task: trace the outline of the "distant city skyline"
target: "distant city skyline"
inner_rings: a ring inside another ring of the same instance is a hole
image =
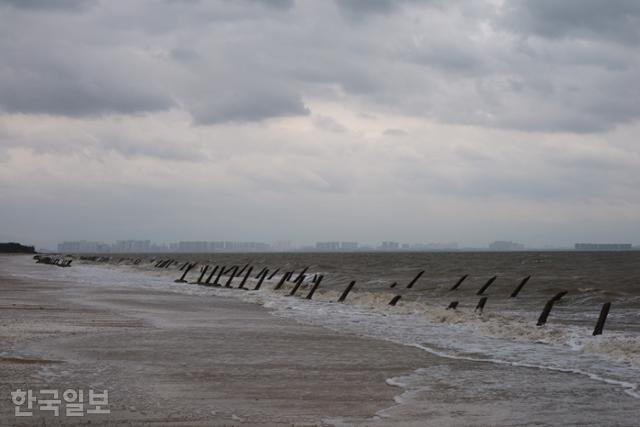
[[[60,242],[57,246],[57,251],[64,253],[204,253],[227,252],[279,252],[300,251],[307,252],[311,251],[320,252],[364,252],[369,251],[392,252],[412,251],[419,252],[455,251],[474,250],[501,251],[545,250],[554,249],[573,249],[578,251],[601,250],[630,250],[640,248],[628,243],[578,243],[565,247],[528,247],[520,243],[509,241],[494,241],[483,247],[461,247],[456,242],[444,243],[407,243],[392,241],[383,241],[376,244],[347,241],[333,241],[294,245],[287,241],[267,242],[213,241],[182,241],[166,243],[157,243],[150,240],[119,240],[113,243],[81,240]]]

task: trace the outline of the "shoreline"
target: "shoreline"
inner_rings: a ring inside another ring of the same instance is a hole
[[[57,281],[39,282],[1,275],[1,299],[5,302],[1,308],[3,350],[0,359],[0,370],[7,373],[1,381],[2,395],[7,397],[11,387],[54,388],[85,388],[101,384],[109,389],[111,414],[88,416],[76,419],[48,416],[23,419],[27,423],[65,421],[96,424],[129,423],[179,425],[296,424],[326,425],[331,420],[348,423],[371,423],[376,412],[394,405],[394,397],[402,391],[385,383],[387,378],[409,374],[430,358],[418,350],[412,350],[387,342],[334,333],[325,329],[292,322],[272,316],[266,308],[231,298],[179,295],[171,292],[121,288],[95,289]],[[3,399],[0,408],[3,421],[15,421],[11,401]],[[134,403],[126,403],[125,395],[135,396]]]
[[[140,277],[140,283],[96,286],[98,280],[90,276],[84,284],[61,280],[69,270],[34,265],[26,257],[22,267],[43,272],[48,280],[19,279],[1,274],[0,298],[20,304],[17,309],[0,310],[3,340],[10,335],[15,339],[11,354],[0,353],[0,370],[17,369],[11,380],[2,383],[2,393],[7,396],[7,384],[17,386],[25,378],[44,387],[102,384],[114,392],[110,418],[86,417],[75,420],[51,417],[46,420],[98,424],[235,425],[424,425],[425,421],[435,425],[582,424],[599,415],[598,422],[622,425],[638,416],[637,401],[609,386],[569,372],[551,372],[528,366],[502,366],[478,360],[455,360],[404,344],[315,325],[231,296],[207,294],[207,287],[183,288],[187,293],[152,288],[168,281],[165,272],[143,273],[132,268],[92,266],[90,273],[128,271],[127,280]],[[11,402],[2,401],[2,421],[13,421]],[[43,316],[47,321],[45,331],[24,331],[26,326],[42,325]],[[134,395],[136,404],[123,403],[122,395]],[[581,408],[570,423],[561,414],[573,412]],[[16,362],[18,356],[28,357],[28,361]],[[510,389],[508,384],[520,384],[517,390]],[[558,398],[566,399],[557,410]],[[0,257],[0,265],[8,259]]]

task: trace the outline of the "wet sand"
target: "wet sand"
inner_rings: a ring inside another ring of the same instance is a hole
[[[65,424],[206,426],[211,425],[455,425],[638,425],[638,400],[623,393],[618,388],[574,374],[445,358],[409,346],[337,332],[272,315],[266,308],[230,297],[187,294],[143,288],[128,284],[99,286],[62,279],[64,270],[53,266],[34,265],[30,257],[0,256],[0,407],[0,425],[60,425]],[[76,419],[34,411],[34,418],[15,419],[9,393],[16,389],[109,389],[109,415],[91,415]],[[423,386],[402,388],[388,384],[390,378],[410,385],[416,377]],[[44,280],[26,278],[34,268]]]
[[[381,341],[342,335],[317,327],[303,325],[271,316],[266,309],[230,298],[194,296],[148,290],[96,288],[55,281],[40,282],[28,281],[5,274],[7,257],[0,257],[0,339],[2,343],[0,366],[1,419],[10,424],[15,421],[12,402],[5,398],[15,388],[47,389],[88,388],[109,389],[111,414],[86,416],[75,420],[47,415],[46,423],[75,421],[79,423],[104,424],[151,423],[155,425],[230,425],[240,423],[321,425],[340,420],[347,423],[368,423],[377,411],[393,405],[393,397],[400,389],[385,384],[385,379],[410,372],[429,363],[430,356],[420,351]],[[36,411],[33,418],[23,419],[25,423],[40,424],[42,416]]]

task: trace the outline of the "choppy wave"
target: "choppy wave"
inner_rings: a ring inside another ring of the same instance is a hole
[[[637,333],[620,330],[606,330],[603,336],[591,337],[592,325],[580,321],[584,314],[590,321],[597,311],[592,310],[587,314],[567,308],[559,316],[564,322],[551,322],[542,327],[534,326],[541,300],[524,302],[518,306],[507,300],[497,300],[482,315],[473,311],[476,295],[463,294],[411,292],[399,289],[355,287],[345,303],[335,303],[342,290],[331,286],[319,288],[311,301],[303,299],[311,286],[306,282],[295,297],[286,297],[292,286],[289,282],[280,291],[273,291],[274,284],[280,279],[280,274],[266,283],[260,291],[247,291],[172,283],[177,271],[152,269],[147,266],[111,266],[111,268],[82,266],[80,270],[68,269],[60,274],[80,275],[88,283],[104,280],[103,272],[108,269],[114,274],[122,274],[122,269],[130,269],[125,281],[133,286],[146,286],[180,292],[240,298],[272,309],[274,314],[325,327],[333,330],[386,340],[404,345],[412,346],[440,357],[571,373],[616,386],[633,397],[640,398],[640,338]],[[446,310],[446,304],[454,296],[462,302],[458,310]],[[403,296],[397,306],[389,306],[389,300],[398,293]],[[602,293],[600,288],[585,288],[583,295]],[[252,288],[256,280],[252,279],[247,287]],[[117,281],[122,282],[124,276],[118,276]],[[369,278],[368,282],[375,282],[376,278]]]

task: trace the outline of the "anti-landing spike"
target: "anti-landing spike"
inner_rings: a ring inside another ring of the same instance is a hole
[[[608,302],[603,304],[599,317],[594,330],[593,332],[593,336],[600,335],[602,334],[604,325],[610,309],[611,304],[612,303]]]
[[[316,280],[313,286],[310,291],[307,295],[306,298],[307,300],[311,300],[313,295],[318,287],[319,287],[321,280],[322,282],[323,276],[324,275],[319,275]]]
[[[546,302],[545,306],[537,322],[537,326],[541,326],[545,324],[547,321],[550,312],[556,300],[553,298]]]
[[[211,271],[211,272],[207,278],[205,282],[206,285],[209,285],[212,278],[216,272],[219,268],[220,267],[216,265]]]
[[[520,283],[514,290],[510,295],[510,298],[515,298],[520,292],[524,286],[529,280],[531,277],[531,275],[524,277]]]
[[[304,275],[300,276],[299,277],[295,283],[295,285],[294,287],[289,294],[289,296],[293,296],[297,291],[303,282],[306,276]]]
[[[476,295],[482,295],[491,284],[496,280],[497,276],[493,276],[477,291]]]
[[[253,269],[253,267],[249,267],[243,279],[238,287],[240,289],[244,289],[244,286],[247,280],[251,274]]]
[[[343,292],[337,302],[344,302],[347,296],[353,287],[355,285],[356,281],[351,281],[349,285],[347,287]]]
[[[194,264],[189,264],[183,272],[183,273],[180,279],[175,280],[176,283],[184,283],[186,282],[185,278],[189,271],[195,267],[196,266],[195,262]]]
[[[462,276],[450,290],[452,291],[457,289],[468,276],[468,274],[466,274]]]
[[[218,274],[213,284],[213,286],[219,287],[220,286],[219,281],[226,267],[227,266],[222,266],[219,270]]]
[[[274,290],[278,290],[279,289],[283,286],[284,282],[288,280],[288,279],[292,274],[292,272],[285,272],[276,286],[275,288],[274,286]]]
[[[275,270],[269,275],[269,276],[267,280],[272,280],[275,275],[280,271],[280,268],[279,268]]]
[[[197,280],[196,284],[201,284],[204,277],[204,276],[208,270],[209,266],[210,265],[206,265],[201,269],[201,273]]]
[[[477,305],[474,310],[474,312],[479,311],[481,315],[483,312],[484,307],[487,301],[488,297],[485,296],[480,299]]]
[[[413,287],[413,286],[417,281],[424,273],[425,271],[423,270],[419,272],[414,278],[407,286],[407,289],[409,289]]]
[[[268,273],[268,269],[264,269],[260,276],[258,281],[255,287],[254,286],[254,290],[259,290]]]
[[[231,286],[232,281],[235,277],[237,273],[238,269],[238,268],[236,265],[231,271],[231,273],[225,285],[225,287],[230,288]]]

